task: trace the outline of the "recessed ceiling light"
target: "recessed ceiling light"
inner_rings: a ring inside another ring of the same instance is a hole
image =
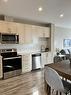
[[[8,0],[3,0],[4,2],[8,2]]]
[[[41,7],[39,7],[38,10],[40,12],[44,9]]]
[[[60,14],[60,18],[63,18],[64,14]]]

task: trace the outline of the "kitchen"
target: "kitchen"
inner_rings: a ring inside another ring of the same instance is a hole
[[[53,63],[53,59],[57,52],[56,49],[62,50],[60,49],[66,48],[63,44],[64,39],[71,39],[71,15],[70,11],[71,7],[71,1],[63,0],[0,0],[0,95],[48,95],[46,94],[50,92],[50,87],[48,86],[49,89],[46,91],[44,82],[46,81],[45,78],[45,71],[44,66],[46,67],[50,65],[60,65],[58,63],[50,64],[48,63]],[[70,64],[71,63],[67,64],[65,64],[67,65],[62,67],[64,68],[65,66],[65,71],[59,66],[58,69],[61,73],[64,71],[63,76],[64,80],[66,77],[66,79],[71,80],[71,67],[70,69],[66,69],[66,67],[68,68]],[[52,95],[59,94],[54,89],[54,93],[52,93]],[[56,79],[54,76],[54,82],[51,84],[56,83],[55,79]],[[49,81],[53,81],[53,78],[50,78]],[[67,75],[68,71],[69,73],[69,78]],[[67,48],[71,48],[71,47],[67,47]],[[53,74],[52,74],[53,76],[55,75]],[[48,74],[49,70],[47,73]]]
[[[40,68],[44,68],[44,65],[50,63],[54,62],[53,61],[53,54],[52,50],[53,50],[51,42],[52,43],[53,41],[51,36],[53,36],[53,29],[54,25],[50,24],[46,24],[46,25],[43,23],[40,24],[38,21],[36,24],[31,24],[31,21],[30,24],[26,23],[25,25],[25,23],[21,23],[17,22],[17,24],[15,21],[4,21],[6,20],[2,21],[1,19],[0,24],[1,38],[1,42],[0,40],[1,44],[0,48],[1,50],[3,49],[7,50],[8,49],[16,49],[17,55],[21,55],[22,57],[22,66],[21,70],[22,68],[22,73],[31,72],[29,71],[33,70],[32,66],[33,64],[32,57],[33,59],[32,55],[41,54],[41,58],[40,63],[41,64]],[[16,35],[17,40],[15,41],[14,42],[14,38]],[[1,78],[3,78],[2,70],[1,72],[0,70],[1,74]],[[9,72],[9,76],[12,77],[13,74],[12,73],[10,74]],[[13,38],[13,42],[11,36],[13,35],[14,36]],[[3,16],[4,18],[6,17],[4,16]],[[39,69],[38,66],[37,69]],[[10,41],[7,40],[9,39]],[[8,74],[7,77],[8,79]],[[10,16],[9,19],[10,20]],[[2,66],[1,67],[2,69]]]

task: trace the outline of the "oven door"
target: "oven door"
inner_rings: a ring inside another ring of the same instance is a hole
[[[21,56],[17,56],[19,57],[13,57],[7,58],[3,58],[3,73],[12,71],[17,70],[22,68],[21,60]]]

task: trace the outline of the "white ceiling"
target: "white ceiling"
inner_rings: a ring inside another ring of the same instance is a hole
[[[71,0],[7,0],[9,1],[5,3],[3,0],[0,0],[0,14],[3,14],[16,17],[24,19],[27,19],[36,21],[53,23],[58,26],[64,27],[71,28]],[[39,7],[41,6],[43,7],[43,11],[42,12],[38,12],[38,7]],[[65,17],[61,18],[59,17],[60,13],[61,15],[63,12],[64,16]]]

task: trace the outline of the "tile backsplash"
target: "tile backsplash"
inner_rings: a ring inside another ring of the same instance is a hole
[[[44,49],[49,46],[48,43],[48,39],[46,38],[39,38],[39,39],[30,44],[0,44],[0,49],[9,49],[16,48],[17,50],[17,52],[32,52],[41,51],[41,49]]]
[[[38,44],[0,44],[0,49],[7,49],[16,48],[18,52],[25,52],[25,51],[29,52],[36,51],[40,51],[40,45]]]

